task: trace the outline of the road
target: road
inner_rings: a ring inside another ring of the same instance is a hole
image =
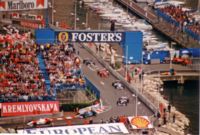
[[[82,67],[83,72],[86,77],[100,90],[101,94],[101,99],[102,99],[104,104],[112,108],[108,111],[98,115],[95,119],[94,117],[94,121],[100,121],[101,119],[106,120],[110,118],[110,117],[122,115],[128,116],[135,115],[135,113],[136,97],[132,96],[133,94],[127,89],[121,90],[117,90],[112,87],[112,82],[116,80],[116,78],[115,78],[111,75],[107,78],[101,78],[98,76],[97,75],[97,69],[99,69],[103,68],[101,64],[99,63],[98,63],[97,59],[90,54],[83,48],[79,45],[76,44],[76,50],[79,50],[80,57],[83,58],[91,58],[96,64],[97,68],[91,68],[84,65]],[[153,112],[149,110],[149,108],[142,103],[143,102],[138,101],[138,115],[145,115],[149,116],[153,114]],[[117,106],[116,103],[119,97],[122,97],[120,96],[125,96],[129,97],[130,101],[130,103],[126,106]]]

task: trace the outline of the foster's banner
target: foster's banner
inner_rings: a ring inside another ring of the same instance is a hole
[[[50,101],[46,102],[20,102],[6,103],[2,103],[1,111],[1,115],[4,116],[13,116],[28,115],[43,114],[47,114],[59,112],[59,102],[57,101]]]
[[[79,31],[67,31],[69,32],[64,31],[62,32],[57,32],[56,37],[57,35],[57,41],[62,43],[71,42],[103,42],[101,43],[110,42],[117,42],[117,43],[122,41],[123,37],[123,33],[121,32],[111,32],[107,31],[103,32],[99,31],[85,31],[87,32]]]
[[[49,135],[49,134],[53,135],[57,134],[58,135],[97,135],[114,134],[127,134],[129,133],[127,129],[123,123],[110,123],[108,124],[93,124],[85,125],[67,126],[56,127],[40,128],[30,129],[18,130],[18,134],[42,134]]]
[[[47,5],[48,1],[49,0],[1,0],[0,3],[0,11],[9,11],[24,10],[40,9],[44,9],[47,8],[48,4]]]

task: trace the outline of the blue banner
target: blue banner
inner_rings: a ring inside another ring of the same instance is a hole
[[[58,31],[57,30],[56,35],[57,42],[65,43],[66,42],[97,42],[104,43],[102,42],[109,43],[107,42],[114,43],[118,43],[122,41],[123,37],[123,32],[118,32],[102,31],[84,31]]]

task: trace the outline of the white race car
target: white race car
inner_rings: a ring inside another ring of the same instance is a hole
[[[123,90],[125,87],[118,79],[117,81],[113,82],[112,85],[115,89]]]
[[[39,118],[41,119],[31,121],[28,123],[26,124],[31,127],[36,127],[34,126],[40,125],[51,124],[53,120],[54,119],[48,118]]]

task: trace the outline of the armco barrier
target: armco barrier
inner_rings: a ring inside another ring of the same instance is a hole
[[[97,99],[100,99],[100,92],[97,87],[93,84],[92,84],[90,80],[85,77],[86,85],[93,94],[95,95]]]
[[[7,124],[13,124],[24,123],[22,122],[26,123],[32,120],[36,120],[42,118],[50,118],[63,117],[63,113],[61,112],[53,114],[49,114],[33,115],[23,116],[7,117],[1,117],[0,120],[0,125]]]
[[[95,57],[99,62],[100,63],[108,70],[109,70],[110,73],[118,79],[122,81],[122,82],[131,92],[136,94],[141,101],[153,112],[155,113],[159,111],[159,109],[152,104],[150,100],[140,93],[135,87],[130,85],[119,73],[113,70],[111,66],[110,66],[105,62],[91,50],[86,46],[84,44],[83,47]]]

